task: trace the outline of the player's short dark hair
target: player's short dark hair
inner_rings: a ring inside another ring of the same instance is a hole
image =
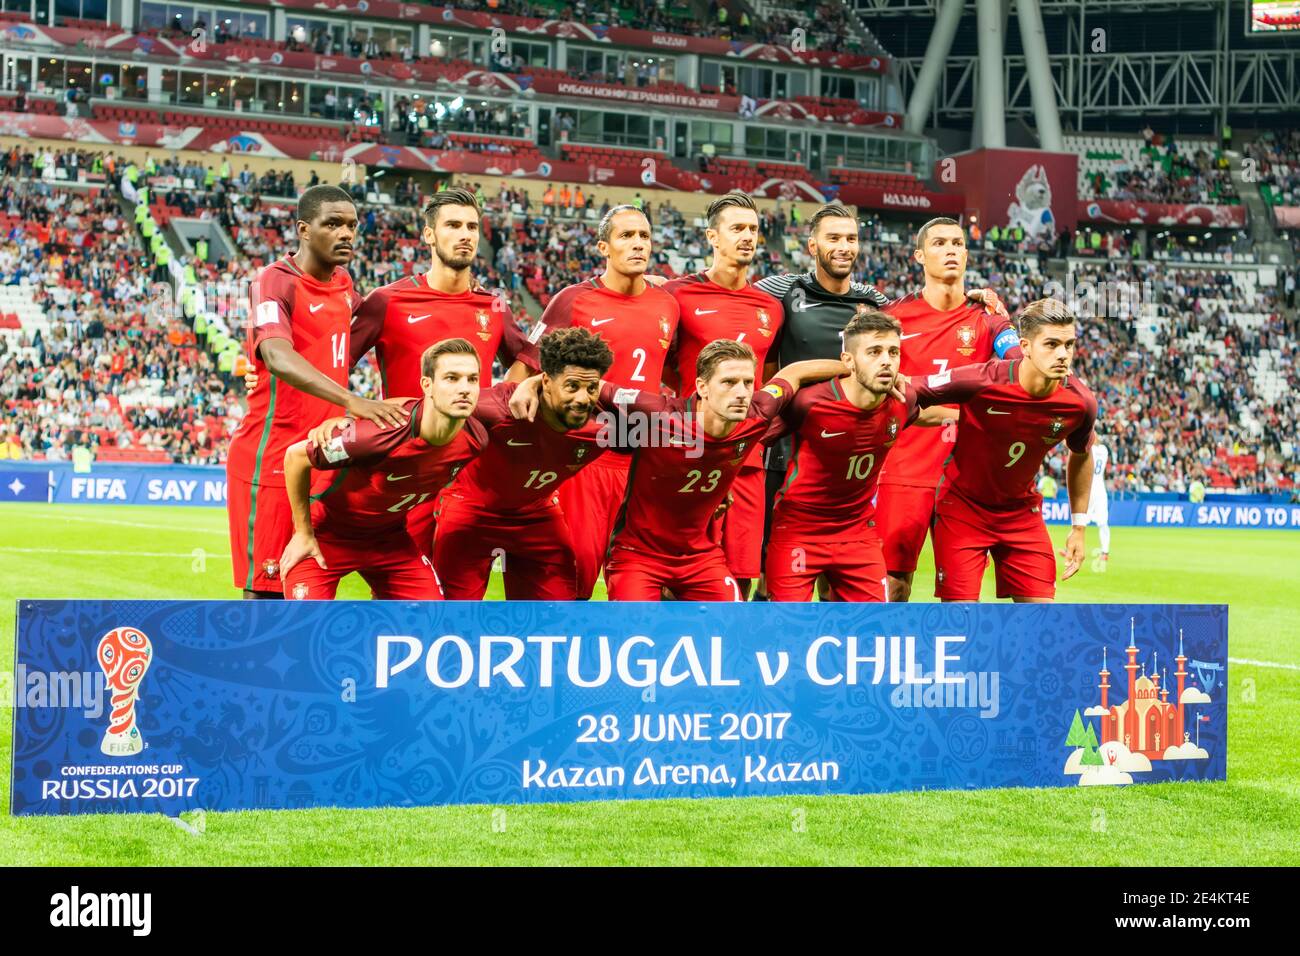
[[[451,187],[435,193],[426,204],[423,210],[423,215],[426,225],[431,227],[436,226],[440,210],[445,206],[460,205],[472,208],[481,220],[482,212],[474,193],[462,187]]]
[[[421,375],[431,378],[435,376],[438,361],[441,357],[451,355],[470,355],[478,359],[477,350],[466,339],[457,337],[445,339],[432,344],[423,352],[421,360]]]
[[[542,337],[539,344],[541,370],[547,375],[553,378],[561,375],[566,367],[573,366],[584,369],[596,370],[603,376],[613,364],[613,354],[606,342],[598,335],[583,327],[571,327],[551,331]]]
[[[1016,325],[1021,337],[1032,341],[1041,330],[1049,326],[1075,325],[1076,318],[1072,311],[1061,300],[1050,298],[1043,298],[1027,304],[1016,318]]]
[[[858,311],[843,329],[843,349],[851,353],[854,339],[866,333],[894,333],[901,336],[901,324],[896,318],[876,309],[865,308]]]
[[[600,219],[597,229],[597,241],[608,241],[612,228],[612,218],[623,211],[634,211],[644,215],[649,225],[649,217],[644,210],[633,204],[627,203],[614,206]]]
[[[309,187],[302,192],[297,203],[295,215],[297,221],[312,222],[319,216],[322,206],[328,203],[345,202],[355,207],[355,203],[351,195],[339,186],[324,184]]]
[[[723,212],[730,208],[748,209],[757,215],[757,208],[752,198],[741,190],[732,190],[713,201],[707,208],[706,215],[709,228],[716,229]]]
[[[840,217],[847,218],[857,221],[855,213],[848,207],[842,203],[833,201],[825,204],[819,208],[809,221],[810,234],[815,235],[819,227],[820,222],[828,218],[836,218]]]
[[[922,249],[927,235],[930,229],[936,226],[962,226],[958,221],[949,217],[935,217],[925,223],[919,230],[916,236],[915,249]]]
[[[749,345],[738,341],[727,339],[717,339],[704,346],[697,357],[696,370],[698,379],[709,380],[722,362],[730,360],[747,360],[757,365],[755,354]]]

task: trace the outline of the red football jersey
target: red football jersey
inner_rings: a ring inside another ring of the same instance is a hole
[[[949,487],[988,510],[1012,510],[1039,502],[1034,481],[1046,456],[1064,438],[1072,452],[1085,453],[1093,443],[1097,404],[1092,392],[1079,377],[1071,375],[1049,395],[1040,399],[1029,395],[1018,382],[1019,360],[994,360],[934,375],[917,387],[919,406],[962,404],[956,440],[943,472],[940,494]]]
[[[331,440],[322,448],[309,441],[306,452],[313,469],[311,517],[315,531],[343,537],[373,539],[394,533],[406,534],[406,511],[431,499],[483,450],[487,442],[486,428],[474,418],[469,419],[453,439],[444,446],[433,446],[418,436],[423,399],[412,399],[403,406],[408,418],[401,426],[385,426],[361,419],[336,429]]]
[[[603,378],[620,386],[660,391],[665,360],[678,325],[679,310],[676,300],[661,288],[648,284],[641,295],[629,296],[608,289],[598,276],[562,289],[550,302],[528,338],[529,346],[518,356],[534,370],[540,368],[538,342],[545,332],[578,325],[595,332],[608,344],[614,355],[613,365]]]
[[[626,495],[612,544],[667,558],[699,554],[717,547],[708,536],[710,519],[725,496],[753,445],[762,441],[774,418],[787,406],[793,394],[790,384],[775,378],[764,388],[755,392],[746,418],[737,424],[725,438],[715,439],[704,434],[698,418],[698,395],[686,399],[636,390],[618,389],[607,384],[602,388],[601,403],[621,413],[632,411],[642,415],[668,413],[666,431],[653,437],[656,444],[644,445],[635,451]]]
[[[267,373],[257,354],[261,343],[270,338],[284,338],[319,371],[345,389],[348,385],[350,327],[356,296],[349,273],[337,267],[330,281],[325,284],[302,272],[289,256],[261,269],[252,285],[247,339],[251,366],[266,382],[248,394],[248,413],[230,442],[228,459],[230,471],[256,485],[284,486],[283,457],[288,447],[321,422],[342,414],[341,408],[291,387]]]
[[[955,309],[944,312],[934,309],[918,291],[889,304],[883,310],[900,320],[902,328],[900,372],[917,380],[967,365],[983,363],[998,357],[1019,357],[1018,336],[1005,316],[987,314],[982,304],[968,299]],[[943,442],[943,428],[916,428],[903,435],[890,457],[888,469],[880,476],[881,483],[934,488],[943,470],[943,463],[952,449],[951,444]]]
[[[909,387],[905,403],[889,395],[872,410],[861,410],[845,399],[839,380],[829,380],[800,390],[781,417],[782,430],[795,435],[785,480],[775,499],[772,521],[772,533],[792,533],[829,541],[863,538],[875,512],[872,502],[884,461],[918,413],[916,392]]]
[[[353,365],[374,346],[385,397],[420,396],[421,360],[425,349],[440,340],[459,337],[470,341],[480,356],[482,385],[489,386],[494,357],[500,357],[507,370],[527,342],[508,307],[489,292],[480,290],[451,295],[430,288],[425,275],[406,277],[372,291],[360,305],[352,331],[351,361]]]
[[[507,403],[519,383],[503,382],[480,394],[475,416],[487,429],[489,445],[458,477],[450,491],[471,506],[496,515],[540,506],[551,500],[558,485],[606,451],[596,440],[602,429],[594,414],[581,429],[557,431],[544,422],[540,409],[534,421],[513,418]]]
[[[695,391],[697,357],[704,346],[717,339],[730,339],[748,344],[756,354],[758,378],[761,379],[767,353],[783,321],[783,308],[778,300],[749,283],[740,290],[732,290],[717,284],[703,272],[668,281],[662,288],[676,299],[680,312],[675,348],[676,367],[681,383],[680,393],[686,398]]]

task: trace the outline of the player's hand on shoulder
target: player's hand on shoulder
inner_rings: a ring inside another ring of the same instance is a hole
[[[891,396],[900,401],[906,402],[906,393],[911,384],[911,377],[900,372],[896,375],[893,387],[891,390]]]
[[[987,313],[1000,315],[1010,320],[1010,316],[1004,304],[996,292],[989,288],[968,291],[968,298],[982,303]]]
[[[664,285],[669,281],[666,277],[653,274],[647,273],[642,276],[646,282],[653,286],[660,287]]]
[[[282,578],[298,563],[309,558],[314,559],[323,570],[327,567],[316,538],[313,532],[295,532],[280,558],[279,567]]]
[[[314,428],[308,434],[308,438],[316,447],[321,448],[327,445],[334,436],[337,429],[347,429],[355,420],[345,416],[339,416],[327,420]]]
[[[350,417],[374,422],[384,427],[399,427],[404,424],[405,416],[401,409],[396,405],[385,402],[367,399],[352,395],[347,404],[346,409]]]
[[[541,375],[537,374],[530,377],[519,383],[510,398],[508,404],[512,416],[516,419],[533,421],[540,403]]]
[[[728,492],[725,498],[719,504],[715,510],[711,520],[720,520],[726,514],[733,502],[733,496],[731,492]]]

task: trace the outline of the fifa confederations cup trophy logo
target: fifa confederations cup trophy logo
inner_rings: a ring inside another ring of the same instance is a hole
[[[97,652],[98,661],[106,676],[111,696],[110,720],[101,745],[101,752],[110,756],[129,756],[140,753],[145,745],[136,723],[135,709],[140,686],[152,657],[152,649],[149,639],[143,632],[131,627],[120,627],[106,633],[99,642]]]

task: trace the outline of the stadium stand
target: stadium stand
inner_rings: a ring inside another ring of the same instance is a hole
[[[1245,148],[1246,155],[1256,161],[1261,195],[1269,206],[1300,206],[1300,130],[1282,130],[1266,133]]]
[[[1240,202],[1230,177],[1228,158],[1211,141],[1175,139],[1171,136],[1156,134],[1148,128],[1143,137],[1125,137],[1109,134],[1074,134],[1066,137],[1066,149],[1079,154],[1078,195],[1082,198],[1098,198],[1186,204],[1197,203],[1232,205]]]

